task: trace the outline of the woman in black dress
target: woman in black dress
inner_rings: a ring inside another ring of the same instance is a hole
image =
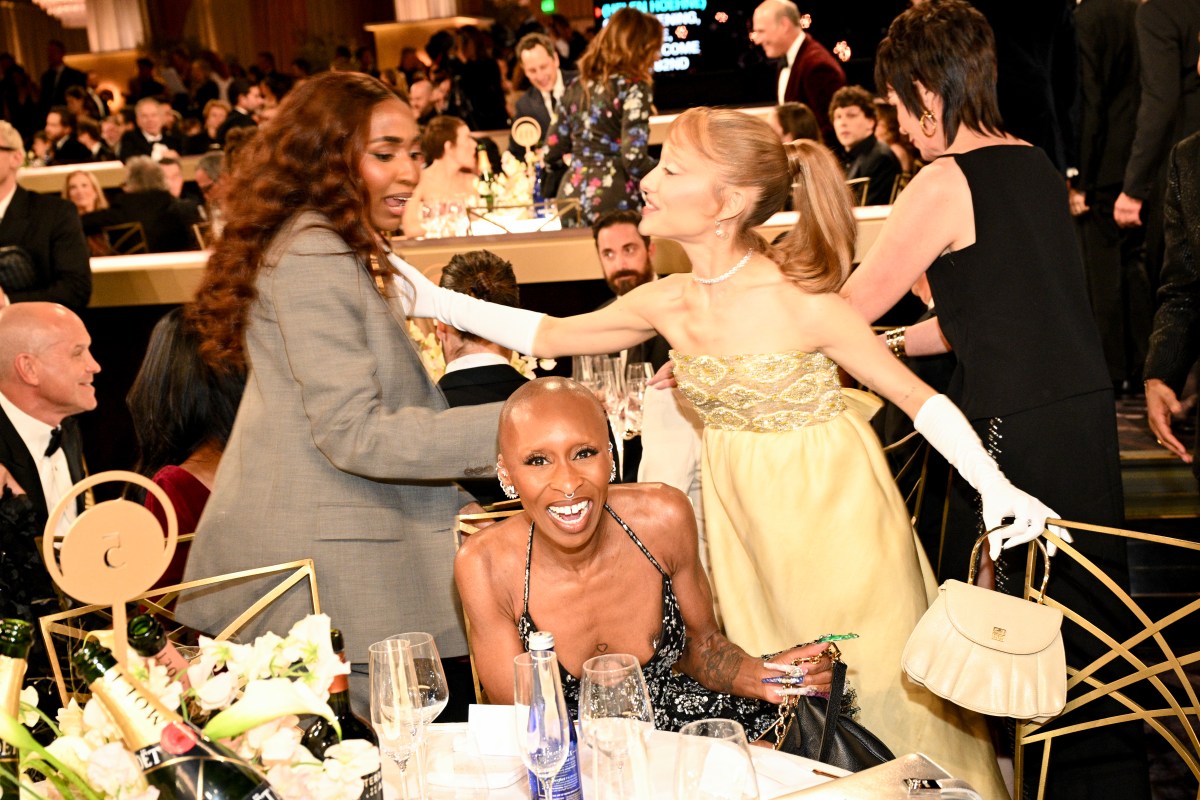
[[[875,245],[841,292],[869,320],[875,320],[926,273],[937,305],[938,317],[886,337],[897,354],[927,355],[954,350],[959,364],[948,393],[962,409],[1007,477],[1051,506],[1062,519],[1116,526],[1123,522],[1123,503],[1112,390],[1087,296],[1080,256],[1068,211],[1065,183],[1042,151],[1006,133],[996,105],[994,39],[986,20],[962,0],[946,0],[912,7],[894,21],[877,54],[875,79],[896,109],[901,126],[929,163],[900,195]],[[1146,797],[1149,793],[1141,725],[1126,724],[1055,740],[1047,785],[1047,797]],[[1049,594],[1120,641],[1130,632],[1132,619],[1079,565],[1061,558],[1053,568]],[[946,577],[966,577],[970,548],[980,526],[975,492],[959,481],[953,491],[948,532],[940,561]],[[1128,589],[1128,570],[1123,539],[1076,532],[1075,547]],[[1093,635],[1067,620],[1063,627],[1069,665],[1080,669],[1109,649]],[[1023,550],[1018,556],[997,561],[997,588],[1012,593],[1022,592]],[[1063,719],[1066,725],[1122,712],[1115,703],[1093,703]],[[1026,762],[1026,776],[1037,786],[1037,767]]]
[[[676,730],[692,720],[720,717],[740,720],[750,738],[761,736],[778,716],[775,704],[799,689],[828,691],[831,674],[827,657],[809,665],[802,683],[790,689],[761,681],[781,674],[764,660],[750,655],[721,635],[714,616],[711,590],[700,563],[694,515],[686,495],[662,484],[609,485],[613,464],[604,411],[592,393],[572,380],[548,378],[529,382],[513,393],[500,415],[498,480],[521,496],[525,510],[469,538],[455,560],[455,579],[469,622],[479,678],[491,702],[512,703],[512,659],[525,649],[526,636],[538,629],[553,632],[569,705],[577,705],[583,661],[603,653],[629,653],[640,659],[659,729]],[[770,660],[786,666],[793,659],[821,654],[825,644],[809,644],[782,652]]]

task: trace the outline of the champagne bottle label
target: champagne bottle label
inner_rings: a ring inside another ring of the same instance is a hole
[[[180,717],[166,708],[152,696],[139,693],[129,681],[118,666],[109,667],[101,679],[94,682],[91,687],[92,691],[110,712],[125,742],[135,751],[152,746],[159,741],[161,732],[169,723],[181,721]]]
[[[364,784],[364,788],[363,792],[360,796],[360,800],[382,800],[383,796],[383,781],[381,769],[380,769],[363,778]]]
[[[243,763],[233,758],[221,747],[204,739],[187,723],[173,722],[164,726],[160,741],[137,750],[135,755],[149,784],[165,791],[166,796],[199,800],[280,800],[275,792],[262,777]],[[180,791],[186,786],[187,792]]]

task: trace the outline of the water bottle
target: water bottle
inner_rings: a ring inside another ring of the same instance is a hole
[[[528,775],[532,800],[583,800],[579,763],[578,743],[575,724],[569,725],[570,742],[568,755],[563,765],[553,780],[551,786],[551,795],[548,799],[542,794],[538,780],[531,770]],[[538,631],[530,634],[527,644],[530,651],[554,651],[554,636],[551,632]]]

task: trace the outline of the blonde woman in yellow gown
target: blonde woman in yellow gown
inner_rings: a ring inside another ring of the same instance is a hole
[[[931,694],[905,679],[900,662],[903,645],[936,588],[876,438],[860,411],[838,384],[838,364],[914,417],[916,426],[982,495],[985,520],[995,524],[1010,514],[1018,521],[994,535],[993,550],[1029,541],[1040,533],[1052,511],[1005,479],[956,407],[912,375],[836,292],[849,273],[856,229],[842,175],[829,152],[807,140],[782,145],[766,123],[738,112],[699,108],[686,111],[671,126],[659,165],[640,184],[646,202],[640,232],[681,242],[694,272],[672,275],[631,291],[601,311],[562,319],[494,306],[437,289],[415,269],[393,259],[405,278],[397,283],[413,316],[429,316],[539,357],[613,352],[660,333],[674,346],[678,384],[705,419],[703,492],[714,581],[729,639],[751,652],[772,653],[826,633],[858,632],[862,637],[843,648],[862,710],[860,720],[898,753],[922,751],[991,798],[1006,796],[982,719]],[[782,206],[794,182],[799,222],[781,251],[768,245],[752,230]]]

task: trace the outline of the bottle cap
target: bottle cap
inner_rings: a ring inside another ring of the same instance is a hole
[[[552,632],[544,631],[535,631],[529,635],[527,644],[530,651],[542,651],[553,650],[555,645],[554,636]]]

